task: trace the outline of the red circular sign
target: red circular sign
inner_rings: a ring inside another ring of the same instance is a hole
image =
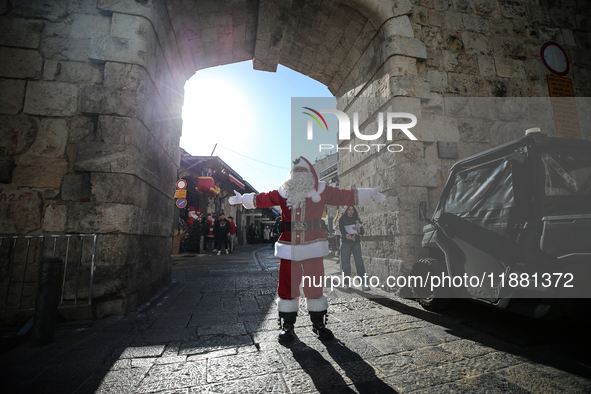
[[[563,77],[569,73],[570,69],[570,63],[567,54],[560,44],[552,41],[548,41],[541,46],[540,55],[542,61],[545,67],[555,75]]]
[[[185,180],[181,179],[177,181],[176,185],[177,189],[182,190],[186,188],[187,186],[187,182]]]
[[[186,207],[187,205],[187,200],[185,198],[181,198],[176,201],[176,206],[181,209]]]

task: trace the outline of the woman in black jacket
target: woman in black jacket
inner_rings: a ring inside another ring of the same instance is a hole
[[[351,267],[350,262],[352,253],[355,260],[356,270],[357,276],[363,278],[366,273],[364,264],[361,253],[360,236],[364,234],[364,230],[356,209],[354,206],[348,206],[345,212],[339,220],[339,227],[341,234],[341,244],[340,253],[341,269],[346,277],[351,277]],[[365,282],[362,286],[363,291],[370,290]]]

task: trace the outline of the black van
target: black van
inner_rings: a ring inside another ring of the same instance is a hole
[[[533,132],[522,138],[459,161],[450,170],[450,174],[438,204],[431,219],[425,218],[426,204],[422,202],[419,210],[421,218],[430,223],[423,228],[424,235],[422,245],[429,249],[429,258],[418,261],[412,267],[411,276],[419,276],[424,280],[413,287],[413,295],[425,309],[436,311],[446,308],[453,298],[468,298],[494,306],[537,318],[548,318],[568,312],[582,301],[591,297],[591,141],[548,137],[540,132]]]

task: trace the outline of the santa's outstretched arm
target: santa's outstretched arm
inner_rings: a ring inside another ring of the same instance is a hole
[[[381,202],[385,202],[386,198],[385,194],[379,192],[379,187],[377,188],[361,188],[357,189],[358,205],[363,206],[371,205],[372,201]]]
[[[234,190],[235,196],[230,197],[228,201],[231,205],[242,204],[246,209],[265,208],[270,208],[274,206],[279,205],[280,197],[279,193],[275,190],[270,192],[264,193],[249,193],[241,194]]]
[[[365,206],[370,205],[372,201],[383,202],[387,199],[384,194],[379,192],[379,188],[361,188],[353,190],[347,190],[326,186],[326,203],[330,205],[352,205]]]

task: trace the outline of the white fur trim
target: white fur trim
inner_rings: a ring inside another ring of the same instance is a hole
[[[290,300],[289,299],[285,299],[279,298],[277,302],[278,308],[278,312],[284,312],[288,313],[293,312],[297,312],[299,309],[299,297]]]
[[[317,203],[321,201],[321,196],[318,194],[311,196],[311,200],[315,203]]]
[[[328,241],[323,239],[310,244],[300,245],[293,245],[276,242],[275,245],[275,256],[283,259],[297,261],[308,260],[306,259],[323,257],[329,254],[329,250]]]
[[[326,182],[318,182],[318,190],[313,190],[307,194],[308,199],[309,198],[311,198],[315,195],[319,195],[323,193],[326,187]]]
[[[243,198],[242,202],[243,206],[247,209],[252,209],[256,208],[255,202],[256,194],[257,193],[249,193],[247,194],[243,194]]]
[[[371,195],[372,189],[368,188],[359,188],[358,191],[358,204],[361,206],[367,206],[371,204],[372,200]]]
[[[306,197],[310,198],[314,196],[314,195],[318,195],[322,194],[325,190],[326,186],[326,182],[322,181],[323,182],[318,182],[318,190],[313,190],[309,192],[306,196]],[[282,198],[287,199],[288,197],[284,189],[283,189],[281,185],[277,190],[279,194]]]
[[[307,308],[309,312],[317,312],[326,311],[328,307],[327,297],[323,296],[322,297],[315,299],[307,299]]]
[[[300,167],[307,169],[309,171],[311,171],[311,169],[306,160],[299,160],[299,162],[298,163],[293,165],[293,168]]]

